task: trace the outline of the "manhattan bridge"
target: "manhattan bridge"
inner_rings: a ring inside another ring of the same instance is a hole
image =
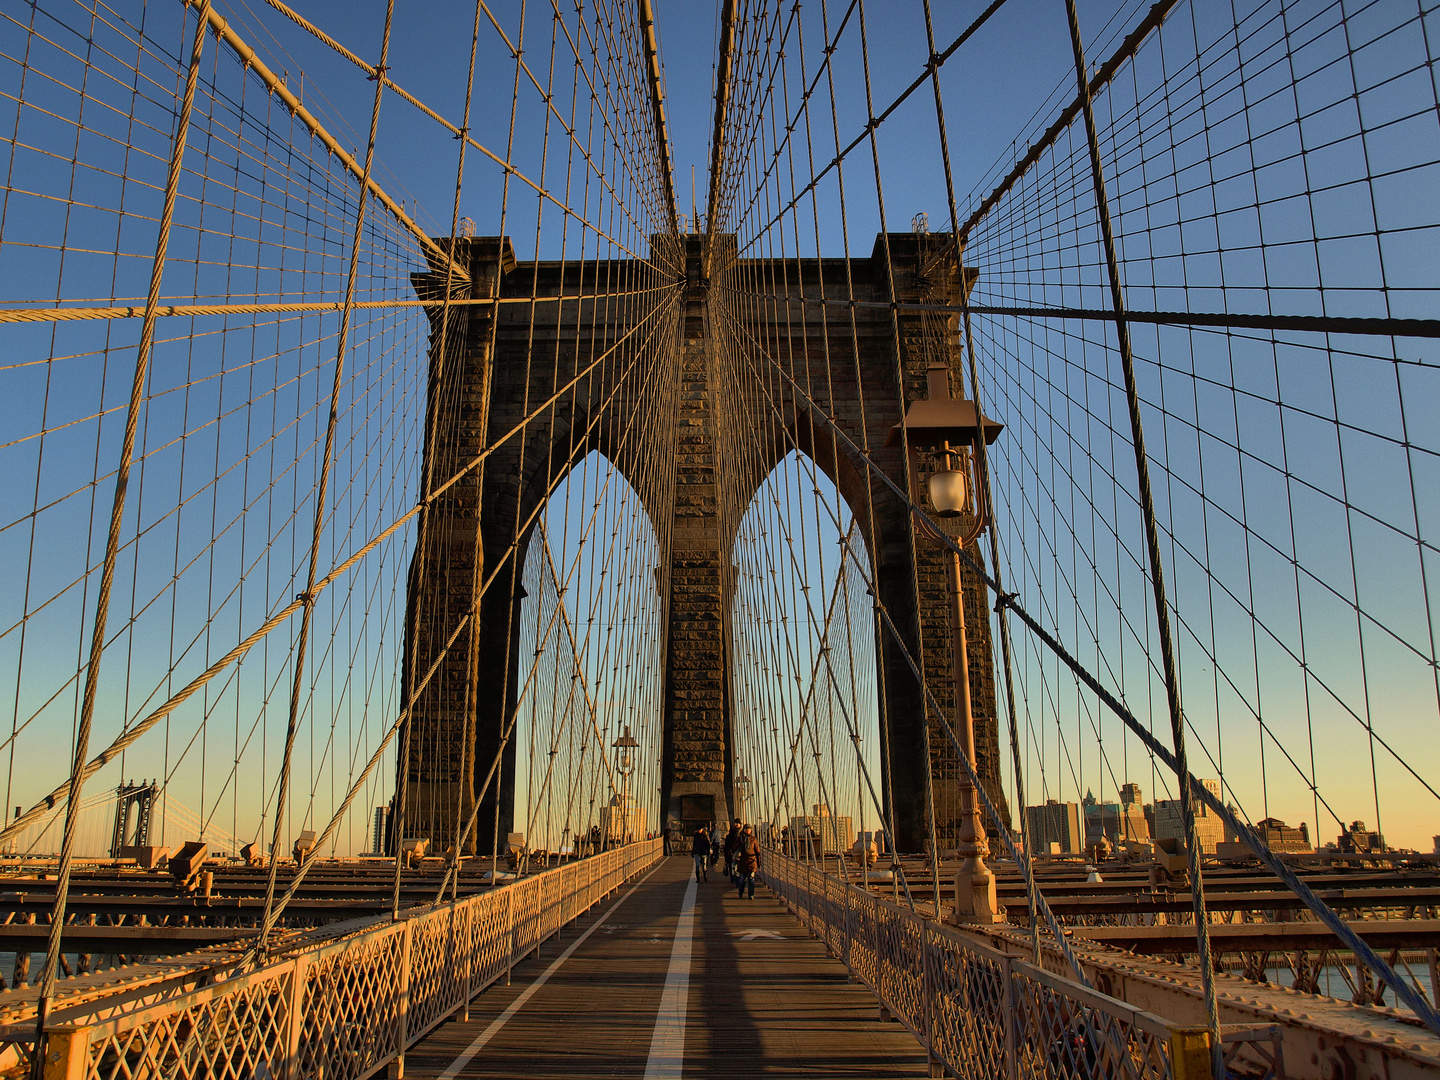
[[[0,914],[0,1076],[43,1078],[894,1076],[1324,1079],[1440,1077],[1440,151],[1440,8],[1431,0],[719,0],[713,5],[606,0],[340,5],[261,0],[11,0],[0,13],[0,706]],[[753,898],[710,856],[735,820],[756,838]]]

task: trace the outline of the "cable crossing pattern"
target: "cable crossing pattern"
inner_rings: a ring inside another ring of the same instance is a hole
[[[248,972],[257,1032],[299,1029],[310,954],[344,868],[374,921],[327,977],[374,1010],[388,979],[437,987],[385,1044],[350,1050],[368,1071],[394,1059],[542,938],[698,828],[743,818],[775,853],[773,886],[956,1076],[990,1064],[1035,1075],[1191,1075],[1262,1075],[1257,1037],[1237,1035],[1225,971],[1294,988],[1387,1006],[1426,1038],[1440,1037],[1434,944],[1384,945],[1373,920],[1433,917],[1440,901],[1382,896],[1357,911],[1326,874],[1348,862],[1424,889],[1440,791],[1433,735],[1440,712],[1440,367],[1433,192],[1440,165],[1439,33],[1425,4],[1054,0],[1033,35],[1019,6],[718,0],[706,178],[686,215],[676,193],[677,91],[651,1],[522,2],[422,15],[400,4],[337,24],[282,2],[40,0],[0,15],[0,340],[0,704],[8,711],[0,873],[49,881],[40,937],[0,991],[0,1063],[42,1074],[47,1040],[106,1078],[200,999],[94,1043],[75,1035],[105,1009],[101,970]],[[226,924],[245,933],[189,968],[145,945],[99,957],[64,944],[98,894],[128,895],[164,856],[182,899],[232,887],[258,903]],[[1091,930],[1162,929],[1193,977],[1194,1044],[1126,1006]],[[1315,952],[1229,945],[1230,921],[1280,922],[1282,910],[1332,936]],[[206,1046],[207,1062],[323,1060],[274,1034],[275,1047]],[[420,906],[461,913],[474,966],[445,971],[459,931],[401,917]],[[1145,883],[1114,911],[1080,904],[1112,875]],[[1029,54],[1028,85],[1000,92],[990,56]],[[1230,864],[1250,866],[1272,900],[1241,903]],[[533,921],[503,941],[501,915]]]

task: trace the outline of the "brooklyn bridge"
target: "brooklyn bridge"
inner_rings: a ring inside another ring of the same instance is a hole
[[[218,0],[29,0],[0,11],[0,705],[9,713],[0,852],[0,1077],[46,1078],[893,1076],[1305,1080],[1440,1077],[1440,422],[1440,12],[1426,0],[997,0],[982,2],[523,0],[446,5]]]

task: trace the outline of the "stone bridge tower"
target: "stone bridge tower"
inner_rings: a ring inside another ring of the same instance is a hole
[[[719,504],[717,468],[751,494],[791,449],[806,454],[830,477],[858,517],[882,604],[913,655],[923,655],[927,682],[942,708],[953,717],[949,621],[940,553],[915,540],[907,508],[858,455],[903,484],[901,452],[883,445],[911,398],[926,394],[926,367],[938,355],[951,364],[953,391],[963,388],[955,319],[904,309],[892,320],[891,299],[952,302],[960,296],[960,260],[923,233],[879,236],[869,260],[736,260],[722,238],[654,238],[666,270],[639,263],[518,263],[507,238],[460,238],[450,242],[472,275],[463,299],[574,296],[597,293],[596,281],[631,281],[635,289],[674,286],[660,319],[650,377],[669,380],[674,392],[658,395],[632,378],[634,369],[602,360],[641,317],[638,308],[573,299],[545,304],[452,304],[441,362],[440,307],[433,308],[427,459],[440,477],[492,450],[433,506],[425,546],[413,562],[408,616],[418,628],[415,670],[426,671],[458,619],[479,597],[479,618],[466,627],[416,703],[402,766],[407,772],[406,836],[429,836],[443,849],[481,795],[477,834],[465,848],[488,850],[492,832],[511,830],[516,740],[504,736],[517,701],[519,575],[538,512],[573,462],[592,449],[605,454],[633,486],[652,518],[669,569],[660,806],[662,817],[694,821],[731,816],[736,812],[728,639],[731,549],[739,512]],[[958,824],[958,759],[934,716],[925,723],[924,697],[902,652],[883,631],[876,642],[884,683],[880,717],[889,735],[897,841],[903,851],[928,846],[927,798],[933,800],[941,849],[953,847]],[[1004,809],[987,598],[982,583],[967,580],[967,619],[979,770],[988,793]],[[657,476],[603,418],[609,410],[654,409],[656,400],[673,402],[674,475]],[[760,397],[736,396],[721,385],[724,357],[746,348],[768,381]],[[726,424],[759,442],[745,462],[723,460]],[[573,380],[565,409],[545,411],[504,443],[501,438]],[[434,268],[413,281],[422,300],[440,297],[442,280]],[[803,292],[810,304],[749,300]]]

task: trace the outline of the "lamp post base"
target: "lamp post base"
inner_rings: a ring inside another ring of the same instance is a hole
[[[955,876],[956,905],[949,921],[961,926],[994,925],[1005,921],[1004,914],[998,903],[995,877],[979,858],[968,858],[962,863]]]

